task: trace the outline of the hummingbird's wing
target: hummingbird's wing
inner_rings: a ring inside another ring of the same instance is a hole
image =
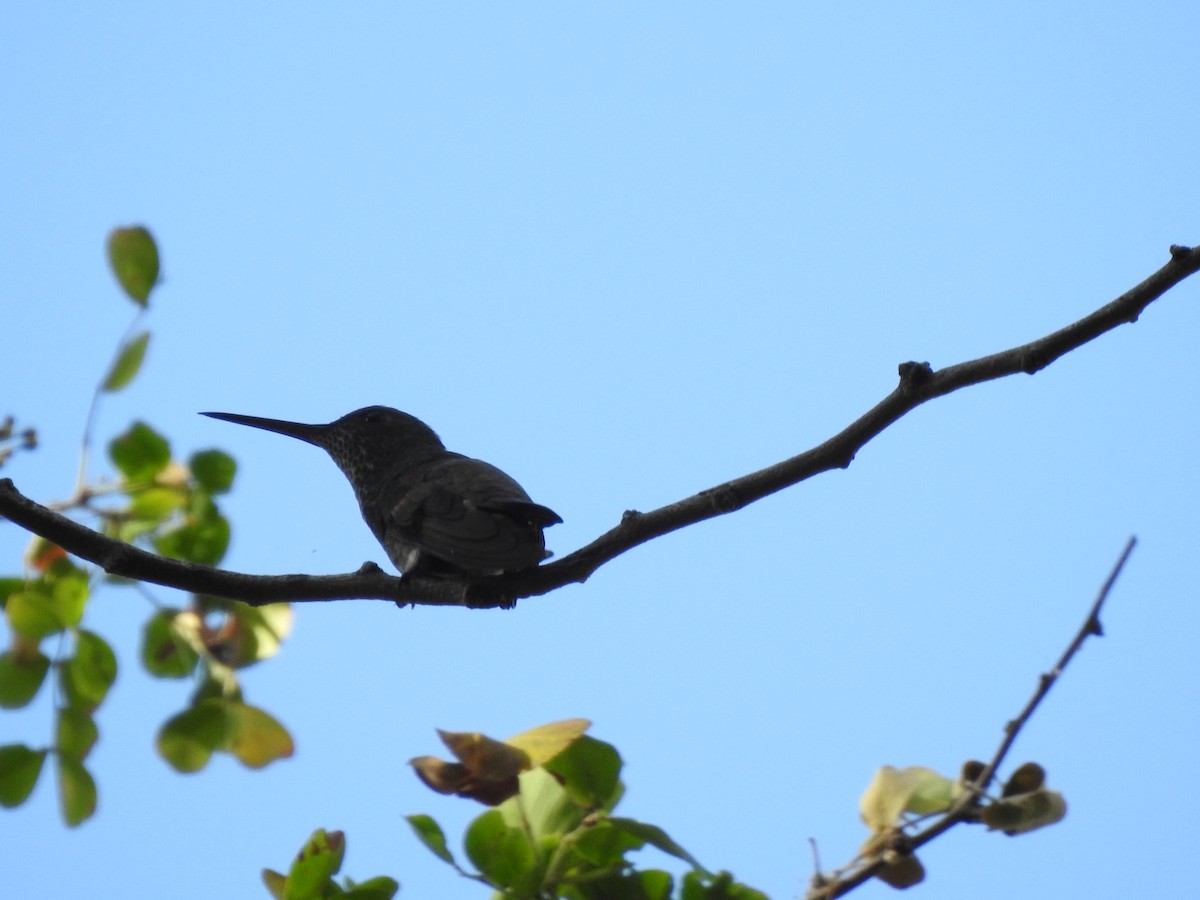
[[[393,537],[459,569],[477,572],[499,572],[531,567],[547,557],[541,529],[562,521],[552,510],[531,501],[520,486],[502,471],[481,461],[448,454],[448,458],[422,466],[415,482],[405,477],[405,489],[386,518],[384,530],[395,529]]]

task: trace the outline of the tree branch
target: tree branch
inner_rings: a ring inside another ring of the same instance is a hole
[[[926,401],[975,384],[1022,372],[1031,374],[1121,324],[1135,322],[1143,310],[1165,292],[1200,269],[1200,248],[1172,246],[1170,261],[1151,276],[1097,311],[1043,338],[1004,351],[936,371],[927,363],[906,362],[899,366],[900,382],[895,390],[841,432],[802,454],[647,513],[627,511],[619,524],[589,544],[553,562],[530,570],[465,581],[389,576],[370,563],[357,572],[333,576],[255,576],[218,570],[155,556],[87,529],[23,497],[9,479],[0,480],[0,514],[114,575],[230,598],[256,605],[285,600],[380,599],[405,604],[470,606],[476,608],[509,607],[520,598],[541,595],[571,583],[582,583],[601,566],[634,547],[672,531],[731,512],[827,470],[848,467],[863,446],[890,425]]]
[[[973,780],[964,796],[926,828],[904,840],[904,851],[911,853],[960,823],[977,821],[980,798],[994,779],[996,772],[1021,731],[1088,637],[1103,635],[1099,613],[1136,544],[1136,538],[1131,537],[1102,587],[1086,618],[1059,660],[1050,671],[1042,674],[1036,690],[1019,715],[1005,725],[1004,738],[990,761]],[[888,864],[881,854],[835,880],[828,880],[818,874],[805,900],[830,900],[843,896],[877,875]]]

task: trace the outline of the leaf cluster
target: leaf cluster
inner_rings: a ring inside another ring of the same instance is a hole
[[[460,762],[444,764],[461,777],[454,787],[430,778],[430,756],[411,761],[422,780],[441,793],[454,793],[495,806],[475,819],[464,834],[464,852],[475,872],[464,869],[453,856],[442,828],[427,814],[406,817],[418,838],[437,857],[466,877],[481,881],[507,897],[583,900],[662,900],[675,896],[688,900],[765,900],[764,894],[737,882],[727,873],[712,874],[658,826],[612,814],[625,791],[620,776],[622,761],[613,745],[589,737],[570,734],[584,719],[535,728],[503,743],[478,735],[441,734]],[[637,869],[627,855],[649,845],[690,865],[677,889],[671,874],[661,869]],[[512,791],[474,790],[478,784],[504,785],[510,777],[516,779]]]
[[[62,816],[68,826],[76,826],[92,815],[96,805],[96,785],[84,762],[100,735],[94,716],[117,676],[117,659],[111,647],[102,637],[79,626],[91,589],[88,574],[61,553],[45,552],[38,557],[38,573],[34,578],[0,578],[0,602],[11,630],[10,646],[0,655],[0,708],[20,708],[33,700],[53,669],[59,701],[56,706],[52,745],[36,748],[20,743],[0,745],[0,805],[11,808],[24,802],[35,787],[48,754],[55,754]],[[71,635],[70,650],[53,661],[42,649],[44,639],[65,634]]]
[[[948,778],[927,767],[917,766],[902,768],[884,766],[878,769],[860,799],[860,817],[872,831],[861,850],[857,861],[881,860],[883,864],[875,876],[890,886],[901,889],[913,886],[924,879],[926,870],[909,845],[908,834],[927,817],[949,812],[960,802],[974,800],[979,778],[986,765],[977,761],[968,761],[957,779]],[[1046,788],[1044,768],[1035,763],[1026,763],[1018,768],[1006,782],[999,798],[973,803],[969,821],[983,822],[989,830],[1001,830],[1010,837],[1056,823],[1066,815],[1066,804],[1061,794]]]
[[[148,674],[160,679],[191,679],[196,684],[187,706],[161,726],[156,744],[161,755],[177,771],[202,769],[214,752],[227,752],[249,767],[260,767],[294,752],[291,736],[269,713],[244,702],[236,671],[273,655],[291,628],[291,609],[283,604],[252,608],[218,598],[193,595],[183,608],[157,603],[138,582],[99,575],[78,565],[59,547],[38,537],[27,552],[25,572],[0,579],[0,603],[10,632],[9,646],[0,655],[0,707],[14,709],[31,704],[49,680],[54,682],[54,737],[41,747],[19,742],[0,746],[0,805],[22,805],[34,789],[48,755],[56,759],[62,816],[68,825],[76,826],[95,813],[98,789],[84,762],[100,735],[95,716],[119,672],[116,655],[106,639],[82,626],[89,600],[100,583],[138,587],[154,606],[142,632],[141,660]],[[232,487],[237,465],[229,455],[215,448],[192,453],[184,462],[176,458],[166,437],[144,422],[136,421],[107,444],[108,458],[117,477],[92,483],[84,480],[91,422],[99,397],[128,387],[139,372],[149,343],[148,330],[120,342],[114,361],[96,389],[85,434],[81,477],[71,498],[57,508],[97,520],[97,530],[114,539],[143,546],[163,556],[209,566],[222,561],[230,541],[230,525],[216,501]],[[135,326],[148,308],[151,291],[160,279],[157,246],[147,229],[137,226],[113,230],[108,243],[110,264],[124,293],[136,304]],[[15,435],[11,418],[0,429],[0,442]],[[26,448],[37,443],[32,428],[19,435]]]
[[[399,882],[387,876],[378,876],[358,883],[345,876],[341,884],[333,879],[341,868],[346,850],[346,840],[343,832],[318,829],[310,837],[298,853],[286,875],[272,869],[264,869],[262,873],[263,882],[275,900],[326,900],[331,897],[346,900],[390,900],[399,891]]]

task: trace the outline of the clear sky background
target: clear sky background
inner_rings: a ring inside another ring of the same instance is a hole
[[[317,422],[378,402],[427,420],[452,448],[497,463],[566,520],[547,534],[559,556],[593,540],[629,509],[650,509],[802,451],[830,436],[891,391],[905,359],[943,367],[1041,336],[1099,307],[1164,264],[1170,243],[1200,243],[1199,5],[1178,0],[1135,4],[796,3],[792,4],[9,4],[0,30],[3,322],[0,411],[37,426],[43,445],[3,469],[25,493],[49,502],[71,492],[88,400],[133,312],[105,269],[103,239],[112,226],[144,222],[160,241],[165,275],[147,322],[155,332],[140,380],[98,411],[99,445],[140,417],[170,436],[178,456],[216,445],[239,459],[228,568],[259,573],[343,573],[382,556],[338,471],[316,448],[195,415],[213,409]],[[255,773],[224,757],[193,777],[174,774],[152,750],[158,724],[186,703],[189,684],[151,680],[136,662],[137,632],[153,607],[134,590],[103,589],[85,623],[115,642],[122,664],[90,763],[101,790],[98,815],[75,832],[61,826],[51,777],[21,809],[0,814],[6,896],[265,897],[258,870],[285,866],[315,826],[346,830],[349,875],[393,874],[412,898],[484,897],[420,847],[401,816],[426,811],[445,824],[454,847],[478,806],[428,793],[404,761],[439,749],[435,727],[508,735],[549,720],[584,715],[626,758],[624,814],[659,824],[704,862],[782,899],[801,895],[811,871],[810,836],[828,868],[848,860],[864,836],[856,800],[879,764],[925,764],[953,775],[965,759],[985,757],[1074,632],[1130,533],[1141,541],[1109,604],[1105,639],[1090,642],[1018,742],[1010,763],[1039,760],[1071,806],[1063,824],[1016,840],[961,827],[926,849],[923,898],[1179,896],[1195,887],[1195,748],[1200,741],[1199,559],[1200,281],[1173,290],[1140,318],[1037,374],[977,387],[925,405],[868,445],[850,468],[633,550],[578,585],[505,611],[399,610],[370,601],[304,605],[282,655],[244,674],[247,699],[281,717],[297,739],[297,756]],[[0,714],[0,742],[48,740],[53,702],[48,691],[27,712]],[[27,535],[1,525],[2,570],[17,572]]]

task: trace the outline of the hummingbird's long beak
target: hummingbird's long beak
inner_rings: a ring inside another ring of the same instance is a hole
[[[202,412],[201,415],[216,419],[244,425],[296,438],[317,446],[324,447],[324,439],[328,426],[301,423],[237,414],[217,412]]]

